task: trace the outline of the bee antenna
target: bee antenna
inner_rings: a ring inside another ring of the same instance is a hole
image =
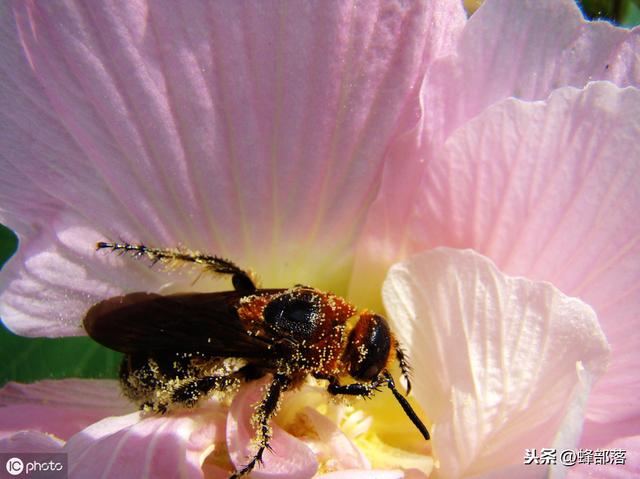
[[[430,440],[430,435],[426,427],[419,418],[405,397],[401,395],[399,391],[397,390],[393,379],[389,372],[385,370],[383,373],[384,378],[389,388],[403,409],[405,413],[411,420],[426,440]]]

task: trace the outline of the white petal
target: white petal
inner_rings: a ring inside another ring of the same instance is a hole
[[[432,421],[433,447],[439,466],[438,477],[482,476],[499,471],[521,474],[532,469],[521,470],[525,448],[568,447],[576,444],[581,428],[582,412],[593,378],[605,370],[609,349],[592,308],[577,299],[565,296],[551,284],[504,276],[488,259],[472,251],[439,248],[421,254],[392,267],[383,287],[383,299],[401,340],[408,348],[416,374],[414,382],[416,397]]]
[[[424,166],[424,176],[411,201],[395,202],[395,191],[406,193],[407,182],[400,179],[388,185],[369,216],[367,233],[363,236],[351,288],[360,294],[349,296],[358,304],[371,295],[371,283],[381,282],[390,264],[415,253],[439,246],[473,249],[490,258],[506,273],[551,282],[567,294],[579,297],[593,307],[613,351],[609,373],[598,382],[590,400],[588,418],[599,422],[628,420],[639,414],[635,401],[620,402],[620,396],[640,396],[640,382],[634,373],[640,366],[640,335],[636,334],[640,307],[640,222],[633,220],[640,206],[640,90],[632,88],[621,89],[608,82],[593,82],[582,90],[559,88],[542,103],[510,99],[497,103],[457,130]],[[421,172],[411,171],[411,182]]]

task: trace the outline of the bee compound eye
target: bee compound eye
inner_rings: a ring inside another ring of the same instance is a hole
[[[359,380],[371,380],[377,377],[381,370],[385,368],[391,351],[391,333],[388,324],[384,318],[378,315],[367,315],[361,317],[349,336],[345,352],[345,360],[350,366],[350,375]]]
[[[289,334],[298,339],[303,339],[312,336],[318,326],[320,313],[320,307],[310,294],[294,294],[286,293],[272,300],[264,309],[264,318],[265,322],[277,330],[282,333]]]

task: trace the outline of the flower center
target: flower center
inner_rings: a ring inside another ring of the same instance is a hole
[[[318,473],[323,473],[344,469],[413,469],[429,475],[433,467],[430,444],[426,442],[394,399],[390,391],[382,390],[370,399],[328,398],[323,385],[312,380],[299,390],[286,395],[276,421],[283,429],[304,442],[315,452],[320,465]],[[422,414],[416,403],[412,401],[412,406]]]

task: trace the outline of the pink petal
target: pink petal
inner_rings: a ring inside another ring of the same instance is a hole
[[[48,434],[34,431],[22,431],[9,436],[0,438],[0,452],[4,453],[19,452],[23,452],[27,451],[32,453],[47,452],[60,452],[64,444],[62,440],[54,437]]]
[[[633,372],[640,366],[640,337],[636,334],[640,300],[637,290],[640,286],[640,224],[630,220],[640,208],[639,180],[640,91],[632,89],[620,90],[606,83],[591,84],[585,91],[562,90],[551,96],[546,104],[524,104],[512,101],[497,106],[450,139],[440,161],[431,163],[425,184],[432,185],[424,194],[416,207],[413,225],[413,238],[422,244],[418,249],[439,244],[474,248],[493,259],[507,272],[552,282],[564,292],[578,296],[594,307],[613,350],[613,357],[609,370],[596,387],[589,412],[592,419],[615,420],[637,414],[638,406],[632,403],[620,404],[620,395],[637,396],[640,392],[640,383]]]
[[[38,431],[42,433],[52,434],[59,438],[67,439],[91,424],[108,416],[124,414],[136,408],[121,396],[120,389],[116,381],[104,380],[83,380],[67,379],[59,380],[42,381],[32,384],[7,383],[0,391],[0,437],[7,437],[19,431]]]
[[[522,463],[525,448],[557,447],[564,448],[575,447],[580,435],[585,403],[592,381],[605,371],[609,350],[593,310],[578,299],[567,297],[550,284],[505,276],[486,258],[472,251],[439,248],[413,257],[392,267],[383,288],[385,305],[401,340],[407,346],[415,371],[415,395],[432,422],[434,456],[439,463],[438,476],[451,478],[465,476],[481,477],[507,471],[512,475],[526,473],[527,469]]]
[[[580,446],[584,448],[595,449],[603,449],[607,448],[608,444],[613,442],[620,438],[635,436],[640,429],[640,415],[617,422],[608,422],[605,424],[593,421],[586,421]]]
[[[311,437],[305,437],[305,443],[312,449],[316,456],[318,461],[323,463],[325,468],[340,470],[351,469],[365,469],[370,470],[371,465],[365,456],[351,440],[338,428],[337,424],[332,421],[327,417],[314,409],[307,407],[298,413],[303,414],[306,422],[312,427],[313,433]]]
[[[270,444],[272,451],[266,450],[263,456],[263,464],[256,466],[251,477],[267,479],[272,479],[296,477],[301,479],[312,477],[318,468],[318,464],[314,453],[305,444],[276,425],[272,421],[273,435]],[[242,388],[234,398],[227,421],[227,444],[230,457],[238,471],[252,458],[255,451],[252,442],[255,437],[255,433],[251,423],[251,417],[255,410],[255,404],[261,400],[267,381],[256,381]]]
[[[426,162],[441,159],[440,144],[457,128],[495,102],[512,96],[524,99],[545,99],[552,90],[565,85],[584,86],[591,80],[605,79],[622,86],[639,84],[640,27],[633,30],[617,28],[606,22],[586,22],[573,0],[545,0],[524,3],[520,0],[487,0],[471,18],[460,35],[456,53],[439,59],[430,69],[421,88],[420,120],[415,129],[400,137],[390,147],[380,189],[365,224],[366,249],[356,260],[356,275],[351,284],[353,295],[360,301],[366,301],[376,290],[362,290],[358,269],[368,266],[369,260],[379,264],[365,274],[381,282],[389,264],[406,253],[404,241],[412,235],[406,230],[407,218],[418,194]]]
[[[640,367],[640,336],[636,334],[640,302],[637,292],[640,285],[640,223],[631,220],[640,208],[640,164],[637,160],[640,153],[640,93],[635,89],[620,89],[606,82],[597,82],[581,91],[569,88],[556,91],[546,102],[528,103],[509,99],[494,106],[456,132],[426,167],[420,190],[403,230],[393,229],[364,238],[360,263],[371,257],[377,261],[376,270],[360,268],[353,280],[356,285],[365,277],[380,276],[393,254],[400,255],[444,245],[460,248],[470,247],[491,258],[507,273],[552,282],[565,293],[578,296],[594,308],[612,348],[613,354],[609,371],[599,382],[590,400],[588,417],[600,421],[616,421],[638,415],[638,405],[633,401],[620,401],[620,397],[637,397],[640,393],[640,381],[635,373]]]
[[[620,86],[640,86],[640,27],[633,30],[618,28],[607,22],[587,22],[573,0],[542,0],[524,3],[520,0],[487,0],[471,18],[461,35],[456,54],[435,64],[428,77],[425,88],[428,93],[425,109],[429,141],[437,143],[445,139],[458,127],[495,102],[512,96],[526,100],[544,99],[555,89],[564,86],[584,87],[589,81],[608,80]]]
[[[87,8],[76,3],[18,2],[2,16],[0,81],[3,113],[0,219],[19,233],[23,251],[3,273],[2,317],[13,330],[26,334],[81,334],[80,319],[91,303],[120,291],[157,289],[162,282],[175,281],[175,275],[153,280],[141,265],[111,270],[117,262],[90,251],[97,239],[140,241],[167,247],[182,245],[231,257],[258,270],[271,285],[288,284],[292,277],[303,283],[323,272],[317,284],[322,287],[348,266],[353,242],[380,175],[384,151],[400,122],[416,81],[435,56],[451,50],[452,40],[464,21],[460,4],[441,0],[403,4],[384,2],[313,4],[281,1],[275,4],[224,2],[206,3],[144,2],[104,3]],[[190,273],[182,280],[187,287],[196,275]],[[46,301],[37,301],[38,292],[47,291]]]
[[[0,296],[0,315],[8,327],[18,333],[31,336],[66,336],[86,334],[79,322],[89,307],[102,299],[120,294],[124,290],[159,289],[166,281],[177,278],[176,273],[168,274],[151,269],[144,262],[95,252],[95,243],[106,237],[77,216],[61,213],[60,217],[49,221],[50,230],[43,230],[30,240],[21,243],[17,253],[3,269],[2,279],[7,287]]]
[[[163,416],[154,415],[144,416],[140,411],[126,416],[107,418],[90,426],[70,439],[64,449],[69,455],[70,477],[117,478],[147,478],[164,477],[203,478],[202,466],[205,459],[215,447],[224,447],[224,413],[215,401],[196,409],[170,413]]]
[[[337,471],[324,474],[317,476],[317,479],[399,479],[412,477],[405,474],[405,472],[397,470],[368,470],[346,469],[345,470]]]
[[[608,444],[599,450],[614,451],[612,450],[624,451],[624,455],[625,459],[624,464],[609,463],[605,464],[581,464],[571,468],[567,478],[570,479],[589,478],[596,477],[600,479],[630,479],[640,477],[640,435],[635,435],[621,438]]]
[[[430,69],[421,87],[420,120],[414,129],[399,137],[389,148],[381,185],[374,203],[369,210],[350,288],[350,295],[359,302],[369,301],[372,307],[377,305],[368,298],[377,296],[376,289],[363,286],[368,283],[381,283],[389,264],[411,252],[406,242],[414,233],[407,229],[408,218],[419,196],[424,185],[421,180],[430,161],[443,162],[440,145],[458,128],[494,103],[512,97],[530,100],[544,100],[554,89],[568,85],[583,87],[593,80],[607,80],[622,86],[640,86],[640,27],[632,30],[617,28],[606,22],[586,22],[573,0],[546,0],[527,2],[519,0],[487,0],[464,27],[454,54],[440,58]],[[494,140],[500,142],[514,135],[500,132]],[[544,132],[549,136],[553,129]]]

